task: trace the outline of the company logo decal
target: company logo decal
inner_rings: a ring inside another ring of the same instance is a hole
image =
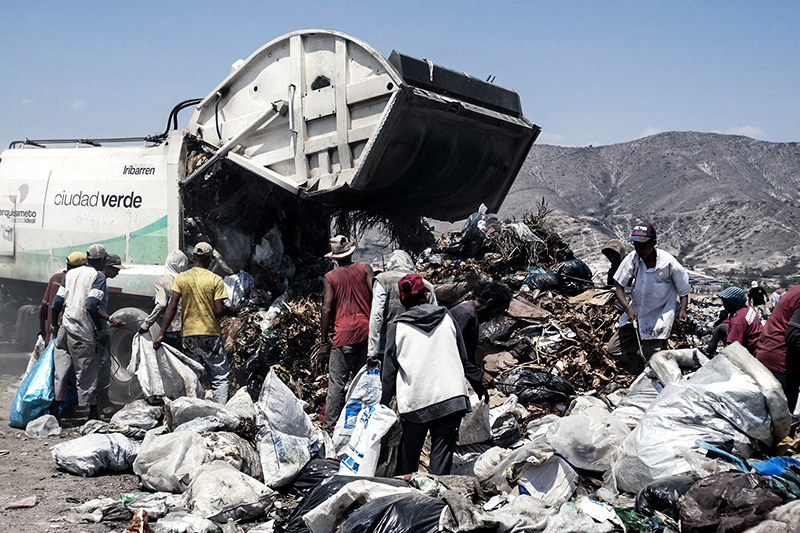
[[[15,209],[0,209],[0,216],[4,217],[17,223],[30,224],[36,224],[37,211],[33,209],[27,210]],[[27,198],[29,191],[29,186],[26,184],[22,184],[16,193],[12,193],[8,197],[12,204],[17,205],[21,203]]]
[[[73,193],[69,193],[65,191],[55,194],[53,201],[55,205],[61,206],[84,207],[125,208],[139,209],[142,204],[142,197],[132,192],[128,194],[102,194],[98,191],[93,193],[80,191]]]

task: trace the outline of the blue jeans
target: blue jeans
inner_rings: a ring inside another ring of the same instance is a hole
[[[183,350],[185,354],[203,365],[211,382],[214,396],[216,403],[226,404],[228,397],[228,378],[230,370],[227,356],[220,336],[195,335],[183,337],[182,342]]]

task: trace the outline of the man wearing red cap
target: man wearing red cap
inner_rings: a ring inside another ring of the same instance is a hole
[[[690,289],[688,274],[683,266],[669,253],[656,247],[656,231],[652,223],[640,223],[633,228],[630,239],[636,249],[625,257],[614,276],[616,295],[625,311],[619,322],[620,328],[610,341],[607,349],[610,356],[618,360],[623,368],[633,373],[640,373],[644,368],[644,361],[649,360],[652,355],[666,346],[677,311],[679,320],[686,320],[688,300]],[[676,305],[678,297],[680,301],[679,312]]]
[[[449,475],[461,420],[470,409],[466,379],[470,382],[477,393],[488,400],[488,394],[481,382],[481,371],[468,363],[463,339],[456,323],[445,307],[424,303],[428,289],[419,274],[407,274],[398,283],[401,301],[406,309],[388,328],[382,373],[382,404],[388,405],[395,394],[403,428],[396,475],[404,475],[417,471],[421,452],[427,433],[431,432],[431,451],[429,472],[436,475]]]

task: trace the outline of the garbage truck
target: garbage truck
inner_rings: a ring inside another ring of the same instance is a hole
[[[387,59],[365,42],[337,31],[313,29],[293,32],[270,41],[246,59],[234,62],[230,74],[204,97],[178,103],[169,115],[165,132],[151,136],[104,139],[21,140],[13,142],[0,156],[0,280],[6,295],[23,290],[37,302],[50,275],[64,267],[64,258],[73,250],[85,251],[92,242],[121,257],[127,269],[109,283],[111,309],[132,308],[142,314],[151,307],[154,282],[163,272],[165,256],[172,248],[187,251],[199,240],[211,241],[227,271],[237,272],[258,252],[274,271],[292,267],[280,259],[285,247],[313,238],[326,243],[330,224],[319,215],[335,210],[379,212],[386,215],[419,216],[452,221],[465,218],[482,203],[495,212],[500,206],[541,129],[525,118],[517,93],[471,76],[393,50]],[[178,128],[179,111],[194,108],[187,126]],[[35,315],[33,305],[22,316]],[[18,330],[16,337],[32,338]]]

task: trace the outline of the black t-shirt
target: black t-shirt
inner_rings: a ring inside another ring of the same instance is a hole
[[[477,365],[476,357],[479,335],[479,323],[474,301],[470,300],[457,305],[449,310],[454,320],[461,331],[465,346],[467,358],[470,362]]]
[[[754,287],[749,290],[748,297],[752,300],[753,305],[757,306],[765,304],[767,298],[767,294],[763,288],[759,286],[760,287]]]

